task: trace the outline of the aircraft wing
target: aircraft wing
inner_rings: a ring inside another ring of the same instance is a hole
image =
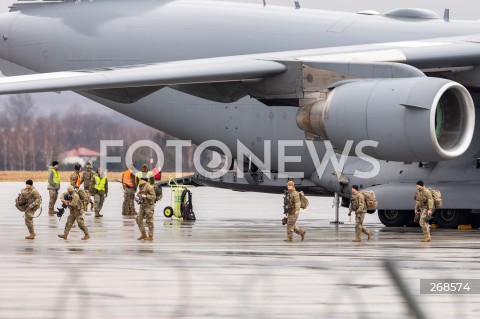
[[[299,73],[305,66],[309,66],[356,77],[369,77],[369,73],[374,75],[379,62],[387,63],[392,73],[397,72],[396,67],[403,64],[406,68],[396,77],[415,76],[422,74],[419,70],[430,72],[448,72],[469,71],[480,63],[480,35],[404,42],[383,43],[308,50],[267,53],[250,55],[214,58],[127,66],[111,67],[97,69],[44,73],[0,78],[0,94],[8,94],[42,92],[71,90],[76,91],[84,91],[150,88],[151,92],[165,86],[170,86],[182,90],[183,86],[186,92],[206,89],[206,85],[250,82],[283,76],[283,80],[270,82],[268,86],[251,87],[249,94],[254,96],[256,92],[262,97],[262,90],[270,90],[275,87],[275,96],[281,96],[282,91],[299,91],[292,87],[304,73]],[[354,73],[359,70],[367,68],[371,69],[363,75]],[[237,92],[242,90],[244,86],[234,88]],[[284,76],[289,73],[289,78]],[[469,83],[475,85],[480,83]]]
[[[175,85],[198,83],[207,83],[228,82],[269,77],[284,72],[287,68],[283,64],[272,61],[250,59],[221,58],[217,59],[208,59],[152,64],[137,65],[95,69],[45,73],[0,78],[0,94],[9,94],[43,92],[70,90],[87,90],[121,88],[144,87]]]

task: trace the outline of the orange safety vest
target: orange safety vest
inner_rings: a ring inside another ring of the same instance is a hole
[[[76,182],[75,181],[76,188],[79,188],[81,184],[81,180],[80,176],[78,176]]]
[[[127,186],[133,189],[134,185],[132,181],[132,175],[130,170],[127,170],[123,173],[122,178],[122,184],[125,188]]]

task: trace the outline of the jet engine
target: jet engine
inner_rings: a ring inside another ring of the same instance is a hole
[[[472,98],[467,89],[458,83],[446,79],[422,77],[386,79],[367,79],[339,82],[312,103],[304,103],[297,113],[297,125],[306,132],[306,137],[321,140],[330,140],[335,148],[342,150],[349,140],[353,141],[352,153],[360,141],[369,140],[378,142],[377,147],[367,147],[362,150],[365,154],[378,159],[408,162],[428,162],[452,159],[462,155],[468,148],[472,140],[475,122],[474,105]]]

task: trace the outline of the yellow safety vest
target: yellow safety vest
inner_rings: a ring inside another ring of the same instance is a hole
[[[136,176],[138,179],[147,178],[149,179],[153,177],[153,173],[151,171],[145,172],[140,171],[140,172],[137,173]],[[144,175],[145,173],[145,177]]]
[[[95,184],[94,188],[97,190],[101,191],[105,191],[106,177],[102,178],[98,177],[100,176],[95,175]]]
[[[52,171],[54,175],[53,178],[53,182],[56,184],[60,184],[60,182],[61,182],[59,173],[55,170],[56,169],[51,168],[47,171],[47,176],[48,174],[48,172]],[[49,182],[47,178],[47,183]]]

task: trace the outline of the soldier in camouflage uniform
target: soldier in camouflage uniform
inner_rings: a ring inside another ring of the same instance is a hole
[[[89,202],[91,206],[91,210],[93,210],[94,203],[91,198],[92,195],[93,197],[93,192],[92,188],[93,188],[95,182],[94,179],[94,174],[93,167],[91,163],[87,163],[86,166],[86,171],[83,173],[80,184],[84,184],[84,190],[88,199],[88,201],[85,205],[85,206],[84,210],[87,211],[88,206]]]
[[[131,169],[127,169],[122,175],[122,187],[124,194],[124,199],[122,207],[122,215],[137,215],[135,209],[134,202],[135,194],[137,190],[136,178]]]
[[[50,166],[48,170],[47,183],[47,188],[49,192],[50,199],[49,204],[49,215],[55,215],[55,211],[54,208],[56,202],[58,198],[58,192],[60,188],[60,176],[57,170],[58,170],[59,164],[57,161],[53,161],[51,168]]]
[[[84,222],[83,213],[83,205],[80,200],[79,195],[75,191],[75,189],[71,186],[69,186],[66,193],[62,194],[61,199],[62,203],[68,206],[70,213],[67,219],[63,235],[59,235],[57,236],[66,240],[71,229],[75,221],[77,221],[78,227],[84,232],[84,236],[81,240],[87,240],[90,238],[87,227]],[[64,199],[67,193],[73,198],[69,201]]]
[[[286,201],[288,215],[287,222],[287,237],[283,240],[290,243],[293,239],[293,232],[301,236],[301,239],[303,242],[306,232],[300,228],[296,226],[296,223],[299,215],[300,205],[300,198],[298,192],[295,190],[293,181],[289,181],[287,185],[288,190],[286,196],[287,196]]]
[[[416,184],[417,192],[414,197],[416,203],[415,208],[415,214],[420,214],[420,220],[419,222],[423,232],[424,236],[421,242],[431,242],[430,231],[430,226],[428,222],[426,222],[426,217],[427,215],[431,216],[433,212],[434,206],[434,202],[433,197],[430,191],[425,187],[423,181],[419,180]]]
[[[151,241],[153,240],[154,224],[154,212],[155,202],[156,196],[154,188],[149,182],[148,184],[148,178],[142,178],[139,185],[138,198],[141,200],[139,213],[136,219],[137,224],[141,232],[141,236],[137,240],[146,240]],[[146,219],[146,223],[149,229],[148,236],[147,238],[145,227],[143,223],[143,219]]]
[[[95,217],[104,217],[100,212],[102,210],[105,199],[108,195],[108,182],[106,174],[100,166],[94,176],[93,195],[94,193],[94,205]]]
[[[25,237],[25,239],[34,239],[36,235],[34,231],[34,227],[33,220],[35,211],[39,209],[41,205],[41,197],[38,191],[33,185],[33,180],[26,180],[26,188],[22,190],[21,195],[28,205],[24,216],[25,220],[25,224],[27,227],[30,234],[29,236]]]
[[[372,237],[373,233],[364,226],[363,227],[363,223],[367,209],[366,202],[364,197],[362,193],[358,191],[359,189],[358,185],[353,185],[351,190],[352,192],[352,197],[350,205],[350,210],[355,212],[355,238],[352,242],[361,242],[361,233],[368,235],[368,241]]]

